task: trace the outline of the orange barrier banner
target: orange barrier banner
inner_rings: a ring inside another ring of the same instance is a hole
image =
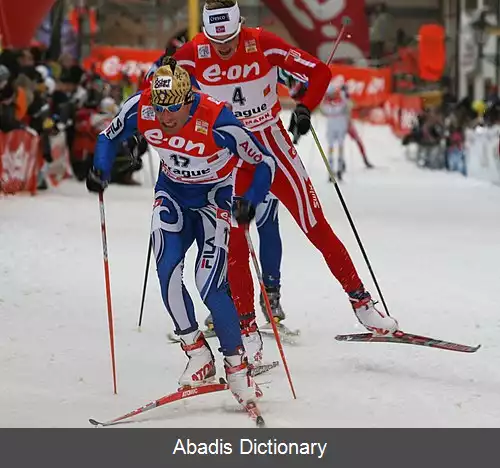
[[[382,106],[387,99],[391,92],[391,71],[387,68],[376,69],[364,68],[342,65],[332,65],[331,68],[333,77],[331,83],[337,87],[346,86],[351,97],[356,107],[371,107]],[[278,95],[282,98],[289,98],[290,96],[287,88],[283,85],[279,84],[278,89]]]
[[[389,69],[382,68],[380,69],[362,68],[344,65],[332,65],[331,68],[333,76],[332,82],[335,86],[339,87],[345,84],[350,95],[356,106],[366,107],[381,106],[391,92],[391,73]]]
[[[107,80],[119,80],[124,76],[128,76],[134,81],[139,80],[149,69],[156,60],[162,55],[164,51],[151,49],[148,50],[107,46],[97,46],[92,48],[90,55],[84,59],[83,64],[84,68],[88,70],[94,70],[101,75]]]
[[[42,166],[41,171],[44,178],[49,186],[56,187],[64,180],[72,177],[72,171],[69,156],[69,151],[66,142],[66,137],[64,131],[50,138],[52,162],[48,163],[44,162],[40,153],[40,161],[42,161]]]
[[[389,96],[384,105],[385,114],[387,123],[391,126],[394,132],[397,136],[402,137],[410,133],[412,129],[417,122],[417,118],[423,108],[421,96],[411,96],[399,94],[393,94]]]
[[[420,79],[431,81],[436,81],[440,80],[444,72],[446,64],[446,32],[443,26],[436,24],[425,24],[420,27],[419,32],[419,38],[418,59]]]
[[[423,108],[421,96],[409,96],[401,94],[390,94],[387,98],[383,106],[371,107],[359,107],[354,109],[352,113],[352,118],[376,125],[389,125],[392,129],[395,135],[401,138],[410,133],[412,129],[417,123],[417,119]]]
[[[32,194],[36,194],[37,178],[37,166],[39,137],[25,130],[14,130],[7,133],[0,133],[0,191],[5,193],[12,194],[22,191],[28,191]]]
[[[423,108],[422,103],[421,97],[417,96],[402,96],[401,103],[399,126],[395,132],[399,136],[403,136],[408,134],[417,122],[417,116],[421,113]]]
[[[397,94],[390,94],[384,104],[384,108],[386,123],[394,129],[399,129],[400,124],[400,120],[401,102],[403,95]]]

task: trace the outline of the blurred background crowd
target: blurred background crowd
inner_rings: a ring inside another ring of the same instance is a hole
[[[136,87],[125,74],[119,82],[109,83],[93,70],[85,71],[75,57],[68,53],[61,54],[57,60],[51,60],[47,55],[48,49],[38,44],[25,49],[4,49],[0,56],[0,131],[7,132],[17,129],[26,129],[37,134],[40,138],[42,157],[48,164],[53,161],[51,142],[53,136],[62,132],[69,152],[73,173],[79,180],[83,180],[90,165],[96,135],[107,126],[112,118],[117,112],[121,103],[136,91]],[[140,168],[140,158],[136,158],[136,164],[132,164],[129,155],[138,142],[135,140],[127,142],[122,149],[124,164],[120,164],[119,156],[113,181],[125,184],[134,184],[132,173]],[[38,189],[46,188],[46,182],[41,177]]]

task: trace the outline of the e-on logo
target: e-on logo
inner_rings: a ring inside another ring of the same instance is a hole
[[[153,145],[159,146],[165,143],[170,147],[176,149],[183,149],[187,152],[197,150],[198,155],[203,155],[205,150],[205,144],[200,142],[194,142],[190,140],[187,140],[180,136],[164,137],[163,132],[159,129],[153,129],[147,130],[144,134],[145,138]]]
[[[223,76],[232,81],[237,80],[244,80],[249,77],[256,78],[260,75],[260,67],[258,62],[254,62],[250,64],[240,65],[232,65],[227,70],[222,70],[219,64],[212,65],[204,70],[203,77],[207,82],[214,83],[220,81],[222,76]]]

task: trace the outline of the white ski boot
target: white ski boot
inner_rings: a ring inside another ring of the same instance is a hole
[[[189,360],[183,373],[179,379],[179,386],[193,387],[202,385],[215,381],[216,370],[214,357],[202,333],[198,330],[185,335],[180,335],[181,345]]]
[[[239,403],[245,406],[261,397],[262,393],[260,389],[256,384],[253,379],[247,359],[244,353],[240,355],[225,356],[224,362],[227,381],[231,391]]]
[[[263,347],[263,341],[256,322],[255,312],[241,317],[240,318],[241,336],[242,340],[250,366],[256,366],[261,364],[263,357],[262,353]]]
[[[356,292],[349,294],[350,300],[355,314],[360,323],[368,330],[373,333],[379,335],[387,335],[392,334],[398,330],[398,323],[396,319],[387,315],[375,307],[375,303],[372,299],[370,294],[366,291],[356,291]]]

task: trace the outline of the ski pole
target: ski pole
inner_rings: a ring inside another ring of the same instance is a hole
[[[384,308],[388,316],[390,315],[387,305],[367,254],[356,227],[341,191],[333,170],[330,165],[327,157],[320,142],[314,127],[311,124],[311,132],[314,140],[326,167],[337,194],[345,213],[349,223],[370,273]],[[327,66],[331,62],[345,32],[347,26],[350,22],[350,18],[344,17],[343,20],[343,25],[334,44],[332,52],[327,62]]]
[[[141,328],[145,301],[146,292],[149,272],[150,267],[150,263],[152,248],[152,237],[150,234],[150,237],[148,249],[147,256],[143,286],[141,302],[140,312],[138,324],[139,329]]]
[[[105,215],[103,191],[99,192],[99,200],[102,238],[103,256],[105,283],[106,297],[107,301],[108,323],[110,342],[110,347],[112,367],[112,371],[114,394],[117,394],[117,386],[116,369],[115,356],[114,333],[112,306],[110,280],[107,241]]]
[[[264,299],[269,320],[271,324],[278,348],[284,367],[288,380],[293,397],[295,399],[297,398],[284,352],[275,321],[274,320],[268,296],[265,287],[261,271],[259,264],[251,238],[248,227],[247,225],[245,228],[245,234],[252,260],[259,283],[262,295]]]

